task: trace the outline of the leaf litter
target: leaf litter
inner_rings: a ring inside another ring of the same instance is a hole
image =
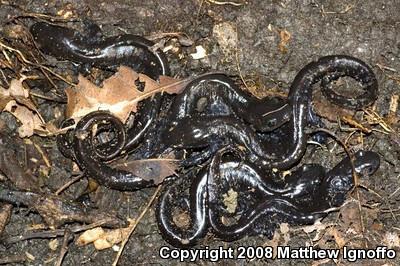
[[[45,135],[49,134],[51,130],[47,127],[45,122],[39,113],[34,104],[29,97],[29,90],[23,87],[23,83],[26,78],[27,77],[23,77],[19,79],[15,79],[11,80],[9,88],[7,89],[0,87],[0,110],[5,111],[11,113],[19,122],[20,120],[21,125],[18,129],[18,133],[21,138],[29,137],[36,133],[40,135]]]
[[[166,76],[160,76],[158,81],[153,80],[144,74],[138,73],[126,66],[121,66],[115,74],[104,81],[101,87],[97,86],[82,75],[79,75],[77,85],[66,89],[67,99],[66,114],[66,118],[72,118],[77,122],[81,118],[91,112],[99,110],[106,110],[114,115],[124,123],[126,122],[131,113],[136,113],[138,103],[143,100],[159,92],[165,92],[171,94],[176,94],[180,93],[191,79],[185,79],[181,80]],[[0,106],[1,110],[6,111],[14,115],[21,124],[18,130],[19,136],[22,138],[29,137],[35,134],[43,136],[47,136],[60,133],[60,130],[50,124],[46,124],[37,109],[35,105],[29,97],[30,93],[29,89],[25,88],[23,82],[28,78],[24,76],[21,78],[12,80],[8,89],[0,88]],[[153,159],[120,162],[114,166],[118,169],[131,172],[146,180],[154,180],[155,184],[161,184],[165,177],[173,175],[177,169],[176,160],[167,158]],[[143,90],[140,90],[139,86],[143,86]]]
[[[184,88],[189,79],[180,80],[165,76],[160,76],[160,81],[158,82],[150,78],[144,74],[138,73],[126,66],[120,66],[117,72],[112,76],[104,81],[102,87],[97,86],[82,75],[78,76],[78,83],[76,86],[67,88],[66,92],[68,100],[66,110],[66,117],[77,121],[82,117],[91,112],[101,110],[106,110],[116,116],[125,124],[131,112],[137,112],[137,106],[140,101],[153,95],[159,92],[165,92],[171,94],[180,93]],[[138,84],[144,84],[144,89],[141,91]]]

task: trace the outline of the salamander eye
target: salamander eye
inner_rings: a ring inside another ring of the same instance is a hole
[[[276,127],[277,123],[277,119],[272,119],[268,121],[267,122],[267,126],[268,128],[272,128]]]

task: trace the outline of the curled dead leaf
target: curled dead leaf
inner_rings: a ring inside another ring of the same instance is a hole
[[[24,87],[23,82],[27,78],[23,77],[19,79],[13,79],[10,83],[9,90],[0,87],[0,107],[1,111],[6,111],[14,115],[16,119],[20,121],[22,125],[19,127],[18,132],[20,137],[23,138],[32,136],[35,133],[41,135],[45,135],[53,133],[46,127],[45,123],[40,115],[34,104],[29,97],[29,90]]]
[[[309,234],[315,231],[317,232],[312,240],[314,242],[319,241],[325,233],[326,229],[330,227],[336,225],[332,223],[322,223],[320,219],[319,219],[312,225],[308,225],[301,228],[305,233]]]
[[[21,138],[29,137],[34,134],[35,130],[42,131],[46,132],[46,126],[37,114],[33,111],[24,106],[18,104],[16,101],[13,100],[8,103],[4,109],[4,111],[7,111],[12,114],[21,122],[21,126],[18,129],[18,133]]]
[[[122,162],[117,162],[113,166],[117,169],[127,171],[132,173],[146,180],[153,180],[156,185],[162,183],[165,178],[169,176],[174,175],[177,168],[176,160],[172,159],[148,159],[144,160],[138,160]]]

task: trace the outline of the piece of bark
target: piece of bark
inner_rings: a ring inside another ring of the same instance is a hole
[[[24,144],[23,141],[15,136],[2,132],[0,135],[0,170],[16,188],[23,190],[39,191],[39,184],[37,179],[35,176],[35,172],[43,163],[43,162],[39,154],[35,153],[35,149],[30,149],[28,145]],[[24,157],[32,159],[26,161]]]
[[[110,213],[88,208],[80,204],[62,198],[54,195],[47,195],[38,193],[13,190],[8,188],[1,184],[0,185],[0,201],[2,201],[17,205],[24,205],[39,213],[46,223],[51,228],[57,228],[64,224],[74,222],[93,223],[99,220],[109,219],[109,222],[104,226],[113,227],[120,227],[127,223],[116,217]]]
[[[0,203],[0,235],[1,235],[5,228],[5,227],[8,223],[11,215],[12,205],[10,204],[4,203]]]

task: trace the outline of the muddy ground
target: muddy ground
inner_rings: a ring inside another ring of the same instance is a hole
[[[242,3],[238,0],[230,2],[197,0],[99,1],[12,1],[0,0],[0,26],[2,39],[7,38],[8,44],[17,45],[17,41],[9,38],[3,29],[16,23],[28,26],[38,19],[36,14],[63,15],[70,19],[89,19],[102,26],[105,35],[114,35],[128,32],[151,37],[163,33],[182,32],[191,40],[181,44],[174,38],[165,38],[161,45],[173,47],[167,53],[174,76],[184,77],[213,70],[223,71],[246,83],[240,85],[261,96],[272,93],[287,93],[289,85],[298,71],[310,61],[329,54],[346,54],[360,58],[372,67],[379,81],[379,97],[375,105],[375,111],[381,117],[388,116],[391,97],[400,93],[400,2],[396,0],[361,1],[357,0],[322,1],[315,0],[293,1],[250,0],[238,6],[230,3]],[[392,124],[392,132],[387,132],[379,125],[370,125],[375,130],[368,134],[344,130],[352,126],[346,125],[340,130],[336,122],[328,122],[327,127],[342,139],[349,138],[348,144],[355,150],[368,149],[378,152],[381,157],[381,167],[373,176],[360,180],[363,187],[354,192],[348,204],[322,221],[324,225],[336,222],[335,231],[328,227],[322,230],[319,238],[314,239],[316,232],[307,233],[299,227],[290,227],[288,233],[283,229],[275,233],[279,238],[274,243],[263,237],[253,237],[227,244],[209,237],[198,247],[239,246],[257,246],[278,244],[299,247],[312,244],[324,248],[337,248],[344,245],[357,248],[373,248],[379,245],[391,246],[398,252],[396,260],[320,261],[321,265],[400,265],[400,259],[400,207],[400,144],[396,124]],[[177,260],[164,260],[159,257],[158,249],[166,244],[159,234],[151,207],[130,238],[119,261],[119,265],[178,265]],[[154,189],[124,193],[101,188],[90,196],[98,208],[123,217],[137,218],[153,193]],[[14,265],[53,265],[59,256],[63,237],[58,237],[58,247],[53,250],[48,246],[51,239],[34,239],[18,242],[8,246],[0,245],[0,259],[15,255],[25,261]],[[30,139],[42,148],[51,162],[51,166],[41,179],[41,189],[52,193],[70,179],[71,162],[60,155],[52,138],[34,137]],[[116,256],[116,251],[109,249],[98,251],[91,245],[80,247],[71,242],[62,265],[111,265]],[[11,218],[2,235],[6,238],[23,234],[33,225],[44,223],[39,215],[27,208],[19,206],[13,208]],[[344,156],[339,147],[331,143],[327,149],[311,146],[304,161],[321,163],[329,168]],[[63,112],[63,104],[41,101],[40,112],[47,119],[55,117],[54,112]],[[4,113],[0,115],[3,131],[11,135],[18,125],[13,117]],[[312,260],[268,260],[269,265],[314,265]],[[82,180],[70,187],[62,196],[73,198],[80,194],[88,181]],[[261,260],[219,261],[223,265],[263,265],[267,261]],[[202,59],[196,60],[190,56],[200,44],[208,55]],[[62,67],[51,58],[47,58],[51,67],[63,75]],[[199,265],[212,264],[205,260],[195,262]],[[28,145],[17,140],[15,145]],[[36,18],[22,15],[30,13]],[[11,79],[14,72],[7,72]],[[231,39],[224,38],[228,32]],[[24,9],[12,6],[10,2]],[[394,116],[400,116],[399,109]]]

